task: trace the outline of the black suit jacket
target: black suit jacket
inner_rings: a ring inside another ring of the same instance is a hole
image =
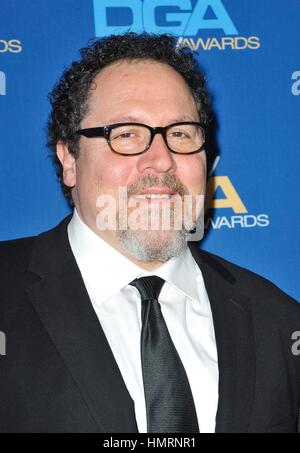
[[[95,433],[137,432],[133,402],[127,390],[113,355],[91,303],[69,244],[67,233],[70,216],[56,228],[37,237],[0,243],[0,330],[6,334],[7,347],[6,356],[0,356],[0,433],[34,432]],[[297,432],[299,428],[300,384],[300,357],[292,354],[292,333],[300,330],[300,305],[269,282],[258,276],[209,253],[199,250],[197,243],[190,243],[189,247],[203,274],[213,313],[219,361],[220,382],[219,387],[219,403],[216,422],[216,433],[271,432]]]

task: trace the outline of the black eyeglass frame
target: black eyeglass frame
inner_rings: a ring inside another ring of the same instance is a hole
[[[175,154],[186,155],[190,155],[202,152],[205,146],[205,133],[201,123],[197,122],[187,122],[173,123],[165,127],[152,127],[145,124],[139,123],[126,122],[124,123],[118,123],[101,127],[96,127],[78,130],[75,134],[89,138],[95,138],[102,137],[106,139],[111,151],[119,155],[128,156],[134,156],[142,154],[146,152],[151,146],[154,139],[157,134],[161,134],[167,147],[171,152]],[[146,149],[140,152],[131,154],[123,153],[118,152],[114,150],[111,144],[110,137],[111,132],[114,128],[132,125],[141,126],[146,128],[151,132],[150,141]],[[198,150],[190,152],[184,153],[176,151],[170,148],[167,139],[167,133],[170,128],[181,125],[194,125],[200,127],[203,133],[204,141],[202,145]]]

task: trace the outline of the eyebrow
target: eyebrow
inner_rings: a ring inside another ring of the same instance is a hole
[[[116,124],[124,122],[140,123],[143,122],[136,117],[132,116],[128,116],[124,117],[116,117],[110,120],[109,124]],[[193,122],[198,121],[194,119],[194,118],[186,116],[182,116],[184,117],[170,119],[168,124],[177,123],[188,121]]]

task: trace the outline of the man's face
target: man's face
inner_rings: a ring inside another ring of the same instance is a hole
[[[177,254],[176,247],[183,237],[182,232],[175,231],[173,222],[168,230],[161,228],[151,231],[145,229],[143,215],[154,211],[160,216],[167,211],[167,204],[173,209],[171,200],[138,200],[134,197],[143,190],[154,193],[157,188],[164,188],[166,192],[174,192],[183,204],[183,195],[205,195],[206,175],[206,157],[204,152],[188,155],[173,154],[167,147],[161,135],[156,135],[152,144],[148,151],[136,156],[124,156],[113,153],[103,137],[92,138],[80,137],[80,156],[76,163],[62,143],[57,146],[58,156],[63,164],[65,185],[73,187],[73,198],[80,217],[91,229],[122,253],[135,261],[161,262]],[[182,121],[198,121],[199,119],[194,99],[189,88],[181,76],[173,69],[167,65],[149,60],[143,61],[123,61],[115,63],[101,71],[92,84],[89,101],[89,110],[81,125],[81,129],[90,128],[124,122],[134,122],[143,123],[153,127],[163,126]],[[109,195],[117,201],[115,206],[106,206],[106,212],[112,212],[117,205],[117,216],[120,210],[119,188],[126,188],[128,192],[127,215],[131,214],[137,207],[144,208],[139,228],[130,227],[126,233],[110,228],[105,230],[99,227],[99,216],[103,210],[100,199],[104,195]],[[168,250],[169,255],[164,258],[163,250]]]

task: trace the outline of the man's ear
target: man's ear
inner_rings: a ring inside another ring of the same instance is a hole
[[[76,184],[76,160],[73,154],[71,154],[67,146],[63,141],[59,141],[56,146],[56,153],[58,158],[62,165],[63,169],[63,181],[66,186],[70,187],[74,187]]]

